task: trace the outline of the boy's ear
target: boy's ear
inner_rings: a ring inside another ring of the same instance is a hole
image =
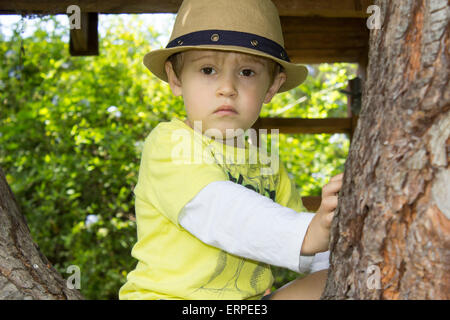
[[[281,72],[277,74],[271,86],[268,90],[265,97],[264,102],[264,103],[268,103],[272,100],[273,96],[277,93],[279,89],[287,79],[286,74],[283,72]]]
[[[182,91],[181,82],[176,75],[173,69],[172,63],[170,61],[166,61],[165,64],[165,70],[168,78],[168,82],[172,91],[175,96],[180,96],[182,95]]]

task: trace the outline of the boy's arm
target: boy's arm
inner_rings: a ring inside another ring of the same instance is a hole
[[[232,254],[278,266],[284,267],[297,272],[309,272],[313,260],[317,260],[315,256],[300,256],[302,243],[310,222],[315,214],[309,213],[299,213],[290,208],[284,207],[264,196],[238,184],[229,181],[211,182],[197,194],[181,211],[179,221],[180,225],[203,242],[223,250]],[[318,270],[329,267],[321,258],[321,264],[311,268]]]
[[[325,185],[322,189],[321,205],[316,213],[309,226],[302,246],[302,252],[305,254],[320,252],[327,250],[329,247],[329,241],[331,224],[335,210],[338,204],[338,193],[342,185],[343,173],[341,173],[331,178],[329,183]]]

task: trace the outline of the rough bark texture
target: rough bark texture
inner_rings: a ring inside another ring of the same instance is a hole
[[[447,0],[435,0],[419,1],[403,1],[375,1],[381,9],[382,27],[378,30],[371,30],[368,73],[363,92],[363,105],[345,168],[344,181],[335,218],[332,225],[330,268],[323,299],[450,299],[450,186],[449,154],[450,148],[449,32],[449,6]],[[379,290],[376,286],[377,274],[374,270],[379,270]]]
[[[24,217],[20,212],[19,208],[12,192],[7,183],[3,172],[0,167],[0,300],[7,299],[83,299],[82,295],[76,290],[67,289],[66,282],[58,272],[54,269],[46,258],[39,250],[38,246],[33,242],[27,225]]]

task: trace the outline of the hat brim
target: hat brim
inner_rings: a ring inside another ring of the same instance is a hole
[[[290,63],[259,51],[239,46],[217,45],[199,45],[197,46],[185,46],[170,48],[158,49],[150,52],[145,55],[143,61],[144,65],[156,76],[160,79],[166,82],[168,81],[164,66],[167,59],[172,55],[179,52],[195,49],[198,50],[211,50],[230,51],[250,54],[271,59],[278,63],[283,67],[287,77],[287,79],[278,91],[280,93],[294,88],[304,82],[308,74],[307,68],[303,65]]]

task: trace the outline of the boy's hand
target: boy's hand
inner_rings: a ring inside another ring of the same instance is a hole
[[[322,188],[322,197],[319,209],[311,221],[302,244],[301,253],[303,255],[313,255],[319,252],[327,251],[329,247],[330,228],[334,213],[338,203],[338,197],[337,195],[342,186],[343,172],[331,178],[329,183]]]

